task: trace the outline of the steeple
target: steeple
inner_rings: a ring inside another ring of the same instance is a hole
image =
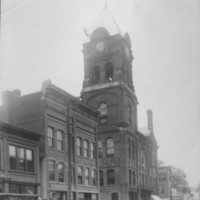
[[[109,8],[108,7],[107,2],[106,2],[104,7],[98,17],[94,22],[89,28],[84,30],[85,33],[87,38],[91,40],[92,34],[96,29],[102,28],[106,29],[109,35],[116,35],[118,34],[122,36],[126,35],[121,31],[121,30],[118,25]]]
[[[132,62],[133,58],[131,48],[131,42],[128,34],[122,32],[112,14],[106,3],[104,8],[92,26],[87,30],[85,32],[88,41],[83,45],[83,49],[85,69],[85,73],[83,85],[83,91],[87,90],[96,89],[97,84],[103,87],[110,87],[114,84],[115,85],[119,85],[123,84],[134,93],[134,89],[132,81]]]

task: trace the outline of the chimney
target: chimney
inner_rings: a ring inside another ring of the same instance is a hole
[[[2,112],[0,116],[0,120],[6,123],[10,123],[10,113],[14,105],[15,101],[19,96],[20,98],[21,92],[21,91],[17,89],[16,90],[10,91],[3,91],[2,94],[2,102],[3,104],[1,110]]]
[[[147,110],[147,118],[148,128],[151,132],[151,133],[155,132],[153,130],[153,113],[151,109]]]

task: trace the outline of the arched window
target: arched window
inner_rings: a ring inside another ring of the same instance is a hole
[[[135,161],[135,145],[133,140],[132,143],[132,160]]]
[[[94,187],[96,184],[96,171],[97,170],[93,169],[91,171],[91,183]]]
[[[128,151],[129,159],[131,159],[131,142],[129,138],[128,140]]]
[[[128,114],[128,120],[131,124],[132,118],[132,109],[130,103],[128,106],[128,112],[127,110]]]
[[[61,151],[65,150],[64,149],[64,135],[62,130],[58,130],[57,133],[57,149]]]
[[[107,170],[107,183],[108,185],[112,185],[115,184],[115,173],[114,169],[111,169]]]
[[[114,142],[112,138],[108,138],[106,141],[106,150],[107,156],[114,156]]]
[[[99,172],[99,178],[100,186],[103,186],[104,185],[104,181],[103,172],[101,169]]]
[[[50,126],[49,125],[47,129],[48,141],[48,146],[54,148],[55,143],[54,145],[55,142],[54,133],[54,128]]]
[[[105,102],[101,102],[98,107],[98,109],[100,117],[99,122],[102,123],[106,123],[107,121],[107,104]]]
[[[82,140],[80,137],[77,137],[76,144],[77,142],[77,154],[78,156],[82,155],[82,146],[81,148],[82,144],[81,146]]]
[[[78,169],[78,184],[83,184],[83,168],[79,166]]]
[[[105,80],[108,81],[113,81],[113,64],[111,62],[107,62],[109,63],[106,63],[105,68]]]
[[[89,157],[89,147],[87,139],[86,141],[85,139],[83,144],[84,150],[83,148],[84,152],[84,157]]]
[[[133,172],[133,186],[137,185],[136,184],[136,174],[134,170]]]
[[[106,116],[107,114],[107,104],[105,102],[101,102],[99,105],[98,109],[99,109],[100,116]]]
[[[55,162],[51,160],[49,162],[49,179],[50,181],[54,181],[55,179]]]
[[[112,193],[111,196],[111,200],[118,200],[119,199],[118,194],[119,193]]]
[[[95,148],[95,146],[96,148],[95,143],[90,143],[90,155],[91,159],[95,159],[96,157],[96,153]]]
[[[58,163],[58,181],[60,182],[64,182],[64,164],[62,163]]]
[[[100,140],[98,140],[98,148],[99,158],[102,158],[103,156],[103,148],[102,141]]]
[[[87,168],[85,168],[85,185],[87,185],[88,187],[89,183],[89,169]]]
[[[129,170],[129,184],[131,187],[132,183],[132,172],[133,171]]]
[[[92,83],[95,84],[99,82],[100,80],[100,70],[98,65],[94,65],[96,66],[93,66],[92,73]]]

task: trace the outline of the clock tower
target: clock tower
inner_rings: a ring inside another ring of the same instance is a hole
[[[83,45],[84,65],[84,76],[83,87],[81,95],[84,102],[95,109],[99,111],[98,141],[99,159],[99,176],[101,191],[101,199],[113,200],[111,199],[125,200],[137,198],[137,194],[136,190],[137,184],[137,178],[136,165],[137,167],[136,150],[135,152],[137,138],[136,134],[137,128],[137,100],[132,79],[132,64],[133,58],[131,48],[131,43],[128,33],[124,34],[122,33],[107,7],[105,7],[97,22],[93,27],[90,33],[87,33],[88,37],[88,42]],[[133,145],[130,156],[128,153],[128,141]],[[129,182],[129,173],[131,167],[131,182],[135,182],[130,187]],[[133,158],[130,163],[129,156]]]
[[[131,48],[131,43],[128,33],[122,33],[107,7],[105,7],[99,18],[98,23],[96,22],[88,36],[88,42],[83,45],[84,65],[84,76],[83,87],[81,95],[83,100],[89,105],[100,112],[100,127],[118,127],[126,127],[133,131],[137,130],[137,99],[136,97],[132,79],[132,62],[133,58]],[[106,107],[104,109],[106,113],[102,113],[102,107]]]
[[[138,189],[138,184],[147,183],[141,180],[150,180],[147,170],[143,165],[144,155],[148,155],[147,144],[149,139],[145,138],[142,134],[138,132],[137,121],[137,106],[138,102],[135,93],[132,77],[132,64],[133,58],[130,38],[128,34],[121,31],[109,10],[106,6],[93,27],[86,33],[88,41],[83,45],[84,65],[84,75],[83,88],[81,94],[82,100],[88,105],[99,112],[98,130],[98,143],[99,169],[100,199],[113,200],[133,200],[140,199],[149,200],[151,191],[146,190],[146,184],[143,189]],[[141,167],[141,173],[139,169],[139,163]]]

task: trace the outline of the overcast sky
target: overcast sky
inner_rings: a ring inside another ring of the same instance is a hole
[[[200,0],[109,0],[108,5],[119,26],[124,32],[128,32],[131,38],[134,59],[133,64],[133,80],[139,102],[138,108],[139,116],[139,127],[146,127],[146,110],[150,108],[154,111],[154,123],[155,135],[159,146],[158,153],[159,159],[164,161],[166,165],[173,165],[184,170],[191,185],[197,185],[200,181]],[[84,68],[83,64],[82,45],[85,40],[83,29],[90,26],[100,13],[104,6],[104,0],[24,0],[2,0],[1,33],[1,46],[0,91],[8,90],[21,89],[22,95],[40,90],[44,80],[51,79],[52,83],[60,87],[74,95],[79,97],[82,86]]]

